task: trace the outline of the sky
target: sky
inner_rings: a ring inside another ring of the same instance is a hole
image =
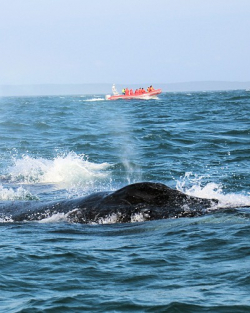
[[[250,81],[250,0],[106,0],[0,0],[0,85],[43,84],[129,83],[133,84],[146,82],[161,83],[169,83],[199,81]]]

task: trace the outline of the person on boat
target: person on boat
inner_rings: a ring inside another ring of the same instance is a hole
[[[147,87],[147,92],[150,92],[150,87]]]
[[[150,92],[155,90],[152,86],[151,84],[150,88]]]
[[[142,88],[141,91],[142,94],[146,93],[146,92],[144,88]]]
[[[135,94],[133,93],[133,89],[130,89],[130,95],[131,95]]]
[[[122,89],[122,94],[125,95],[125,88]]]
[[[129,89],[127,87],[125,90],[125,95],[128,96],[129,94]]]
[[[135,95],[138,95],[138,89],[135,90]]]

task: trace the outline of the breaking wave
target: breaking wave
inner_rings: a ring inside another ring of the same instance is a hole
[[[93,99],[88,99],[83,101],[90,102],[103,101],[105,101],[105,99],[103,98],[91,98]]]
[[[204,184],[202,184],[203,177],[201,176],[194,175],[190,172],[186,172],[184,176],[177,181],[176,185],[176,189],[189,195],[197,197],[211,199],[215,199],[219,200],[218,207],[228,208],[235,207],[243,207],[250,206],[250,194],[232,193],[224,193],[222,185],[217,183],[211,182]]]
[[[78,155],[73,152],[71,152],[65,155],[59,156],[51,160],[40,158],[33,158],[25,154],[21,159],[13,159],[13,165],[9,167],[7,177],[9,181],[29,184],[34,183],[63,183],[67,185],[78,184],[93,181],[96,179],[102,179],[108,177],[108,172],[106,171],[111,165],[107,163],[97,164],[88,161],[86,155]]]
[[[32,195],[32,193],[21,186],[16,189],[9,187],[5,187],[2,185],[0,185],[0,201],[19,200],[37,200],[40,198],[36,197],[38,196]]]

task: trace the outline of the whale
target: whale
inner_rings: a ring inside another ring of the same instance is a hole
[[[68,221],[74,223],[92,224],[96,223],[99,224],[104,222],[106,218],[114,217],[115,223],[126,223],[139,220],[144,221],[174,218],[189,217],[195,217],[203,215],[207,213],[218,204],[218,199],[208,199],[191,196],[160,183],[146,182],[141,182],[128,185],[118,190],[111,192],[98,192],[84,197],[44,203],[40,201],[5,201],[0,203],[0,219],[6,221],[20,222],[25,221],[39,221],[47,218],[59,213],[63,213]]]

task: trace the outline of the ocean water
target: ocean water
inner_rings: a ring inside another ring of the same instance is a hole
[[[159,182],[194,196],[218,199],[221,206],[238,209],[210,213],[201,217],[172,219],[118,224],[114,219],[108,218],[98,225],[71,224],[62,213],[37,222],[16,222],[0,217],[0,312],[155,312],[250,312],[250,97],[250,91],[238,90],[234,91],[182,93],[163,93],[155,100],[105,101],[105,95],[28,97],[0,97],[0,205],[17,201],[46,202],[80,197],[98,191],[112,191],[131,183],[144,181]]]

